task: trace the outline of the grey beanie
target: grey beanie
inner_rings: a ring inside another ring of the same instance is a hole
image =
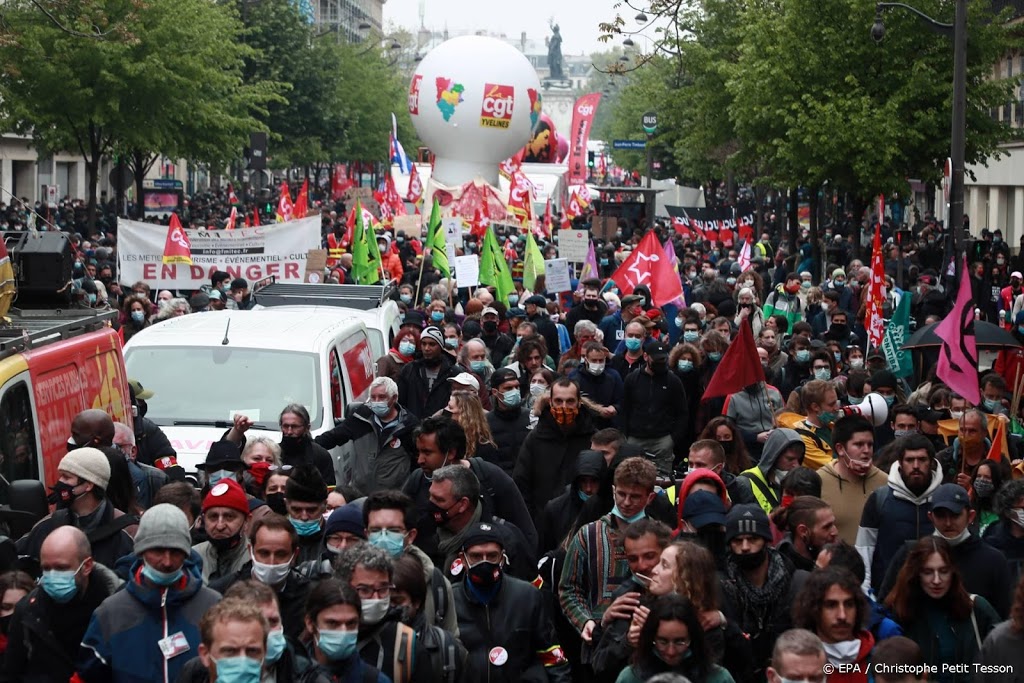
[[[84,481],[92,483],[103,489],[107,488],[111,474],[110,464],[105,453],[95,448],[87,447],[73,449],[63,457],[58,465],[57,469],[75,475]]]
[[[140,520],[134,541],[134,551],[136,555],[141,555],[145,551],[156,548],[166,548],[180,550],[187,555],[191,552],[192,545],[188,521],[183,511],[174,505],[165,503],[156,505],[145,511]]]

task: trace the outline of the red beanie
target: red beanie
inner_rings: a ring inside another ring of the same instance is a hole
[[[231,508],[239,511],[246,515],[250,513],[248,499],[241,485],[233,479],[224,479],[214,485],[204,499],[201,511],[206,512],[209,508],[220,507]]]

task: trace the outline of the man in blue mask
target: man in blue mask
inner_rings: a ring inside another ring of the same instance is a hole
[[[520,379],[513,369],[499,368],[492,373],[489,380],[493,410],[486,414],[487,422],[498,450],[499,464],[505,472],[511,476],[522,444],[529,432],[529,412],[523,399]]]
[[[298,564],[319,558],[324,534],[324,516],[328,491],[322,478],[314,466],[302,466],[294,470],[286,485],[285,494],[285,502],[287,517],[298,535],[300,553],[297,559]]]
[[[129,570],[127,586],[104,601],[94,612],[79,649],[76,670],[83,681],[110,681],[117,683],[165,680],[176,680],[186,663],[197,656],[200,639],[199,623],[204,613],[221,599],[220,594],[203,586],[197,556],[191,554],[189,524],[184,512],[170,504],[159,504],[146,511],[139,524],[134,547],[135,558]]]
[[[268,623],[257,605],[238,598],[230,598],[218,603],[202,619],[202,642],[199,646],[199,658],[212,683],[257,683],[260,679],[267,654]]]
[[[9,639],[5,656],[4,676],[9,680],[67,680],[75,671],[67,655],[76,653],[93,611],[116,590],[121,582],[114,573],[93,561],[89,542],[83,531],[71,526],[56,528],[42,543],[40,562],[42,573],[39,586],[17,605],[6,630]]]

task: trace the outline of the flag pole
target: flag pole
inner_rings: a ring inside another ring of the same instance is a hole
[[[426,258],[426,251],[427,247],[424,246],[421,256],[421,263],[419,276],[417,283],[416,298],[414,302],[414,306],[419,304],[422,286],[422,278],[423,276]]]

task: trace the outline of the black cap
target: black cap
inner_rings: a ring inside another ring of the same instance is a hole
[[[474,546],[486,543],[496,543],[504,549],[504,541],[502,537],[498,532],[496,524],[485,522],[481,522],[471,526],[466,530],[462,546],[465,551]]]
[[[402,322],[402,326],[407,325],[412,325],[422,329],[424,322],[424,317],[420,312],[413,309],[409,309],[405,312],[405,316]]]
[[[967,491],[961,486],[951,483],[946,483],[939,486],[932,495],[931,500],[931,506],[932,510],[939,509],[944,509],[956,514],[960,514],[970,503]]]
[[[529,304],[544,307],[542,306],[546,306],[546,299],[542,296],[538,294],[534,294],[525,300],[524,304]]]
[[[653,357],[658,357],[667,356],[669,352],[668,347],[663,343],[657,340],[650,340],[643,347],[644,352]]]
[[[506,382],[514,380],[518,381],[519,377],[514,371],[508,368],[499,368],[493,372],[489,380],[491,388],[496,388]]]

